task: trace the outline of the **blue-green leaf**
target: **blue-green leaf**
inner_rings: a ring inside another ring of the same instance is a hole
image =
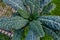
[[[44,8],[42,12],[44,14],[48,13],[55,9],[56,6],[52,3],[50,4],[45,7]]]
[[[29,30],[28,34],[26,36],[25,40],[40,40],[40,38],[36,36],[33,32],[34,31]]]
[[[3,0],[3,2],[4,2],[15,9],[16,9],[16,10],[20,8],[21,9],[25,9],[23,5],[23,2],[20,0]]]
[[[55,40],[60,40],[60,36],[59,38],[58,36],[55,32],[50,29],[46,27],[44,27],[44,31],[48,34],[52,36],[54,39]]]
[[[45,6],[49,4],[52,0],[41,0],[40,3],[40,8],[42,8],[43,10],[44,6]]]
[[[55,32],[60,38],[60,31],[55,31]]]
[[[60,23],[60,16],[41,16],[40,18],[51,20],[55,21],[56,22]]]
[[[13,35],[12,39],[10,40],[21,40],[21,38],[23,34],[22,35],[23,31],[24,30],[16,30]]]
[[[30,29],[33,31],[35,32],[33,33],[37,33],[35,34],[41,37],[44,37],[44,32],[40,21],[35,21],[35,20],[31,22],[30,23]]]
[[[57,15],[56,17],[52,16],[43,16],[38,19],[39,20],[43,23],[41,24],[44,24],[46,26],[55,30],[60,30],[60,26],[59,19],[60,19]]]
[[[23,19],[22,17],[16,16],[14,17],[8,17],[0,18],[0,28],[3,29],[7,30],[14,29],[20,29],[26,25],[28,21],[28,20]]]
[[[18,11],[20,15],[24,18],[29,18],[30,17],[30,13],[27,12],[27,11],[19,9]]]

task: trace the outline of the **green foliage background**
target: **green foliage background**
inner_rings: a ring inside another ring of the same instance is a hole
[[[50,13],[53,15],[59,15],[60,17],[60,0],[53,0],[53,2],[56,6],[55,10]]]
[[[60,0],[54,0],[51,2],[55,3],[56,6],[55,11],[54,9],[51,13],[51,15],[59,15],[60,17]],[[9,37],[5,35],[0,33],[0,40],[10,40],[10,38]],[[40,40],[52,40],[52,37],[51,36],[46,34],[47,35]]]

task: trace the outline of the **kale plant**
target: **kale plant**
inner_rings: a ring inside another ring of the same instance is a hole
[[[50,16],[52,15],[48,16],[46,15],[45,17],[45,14],[50,14],[51,10],[52,10],[56,7],[55,6],[51,1],[52,0],[3,0],[3,2],[4,2],[8,5],[15,9],[16,11],[16,15],[11,17],[6,17],[0,18],[0,29],[3,29],[8,31],[12,31],[13,35],[11,34],[12,35],[7,34],[11,37],[13,38],[10,40],[40,40],[40,38],[44,37],[46,33],[47,33],[47,34],[52,36],[53,40],[60,40],[60,35],[59,37],[60,33],[59,35],[60,31],[59,33],[60,29],[60,16]],[[17,14],[18,14],[18,15],[17,16]]]

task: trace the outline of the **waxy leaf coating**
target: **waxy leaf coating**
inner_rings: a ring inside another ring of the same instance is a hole
[[[14,29],[18,30],[16,29],[21,29],[23,27],[27,24],[28,20],[23,19],[22,17],[17,16],[15,17],[8,17],[0,18],[0,28],[8,30]]]
[[[35,20],[31,22],[30,23],[30,29],[35,32],[38,36],[43,37],[44,36],[44,32],[40,21],[35,21]]]
[[[55,32],[50,29],[46,27],[44,27],[44,31],[48,34],[52,36],[54,40],[60,40],[60,39]]]
[[[16,9],[16,10],[20,8],[21,9],[25,9],[23,5],[23,2],[20,0],[3,0],[3,2],[4,2],[15,9]]]
[[[33,31],[29,30],[26,36],[25,40],[40,40],[40,38],[35,35]]]
[[[48,27],[53,29],[56,30],[60,30],[60,27],[59,18],[60,20],[59,16],[54,17],[56,16],[43,16],[38,19],[39,20],[43,23],[43,25],[49,26]]]

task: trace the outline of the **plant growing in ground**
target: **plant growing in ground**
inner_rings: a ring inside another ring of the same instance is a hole
[[[59,36],[60,34],[59,34],[60,32],[59,32],[60,31],[60,16],[44,16],[45,14],[49,14],[51,12],[51,10],[53,10],[55,8],[55,5],[53,3],[51,3],[51,0],[3,0],[7,4],[14,8],[17,12],[16,13],[20,15],[16,15],[11,17],[4,17],[4,18],[0,18],[0,28],[8,31],[12,31],[12,33],[9,32],[7,32],[7,35],[13,38],[11,40],[40,40],[41,38],[44,37],[46,33],[49,35],[53,38],[53,40],[60,40],[60,36]],[[1,32],[5,34],[6,32]],[[14,33],[12,34],[12,33]]]

